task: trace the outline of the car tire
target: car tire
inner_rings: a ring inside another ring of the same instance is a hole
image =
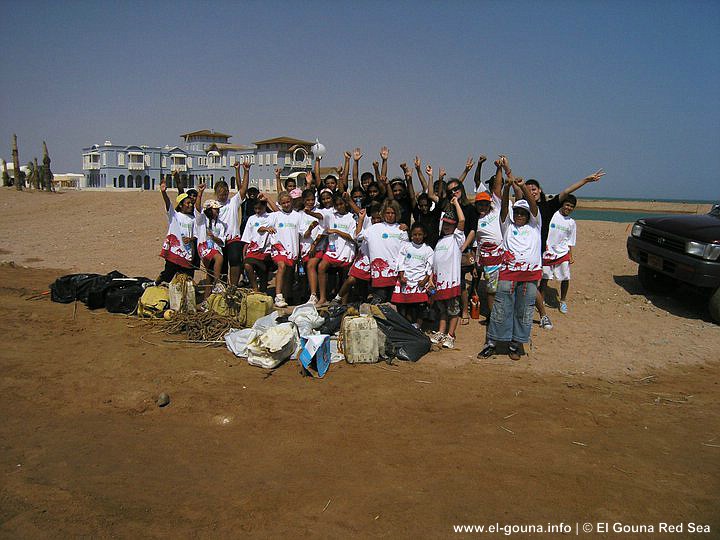
[[[711,294],[708,304],[708,310],[710,314],[711,318],[715,323],[720,324],[720,287]]]
[[[643,288],[650,293],[664,294],[668,294],[672,291],[674,283],[674,279],[668,276],[643,265],[639,265],[638,270],[638,278]]]

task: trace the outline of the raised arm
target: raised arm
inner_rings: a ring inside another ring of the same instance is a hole
[[[355,215],[359,215],[362,209],[360,208],[350,196],[350,194],[346,191],[345,190],[342,194],[343,199],[350,208]]]
[[[599,170],[566,188],[558,195],[559,199],[561,203],[566,199],[568,195],[580,188],[584,186],[585,184],[598,181],[600,178],[606,174],[603,169],[599,169]]]
[[[366,215],[367,215],[367,211],[365,209],[361,209],[358,213],[357,215],[358,217],[356,225],[355,234],[356,239],[357,237],[361,232],[363,228]]]
[[[416,172],[420,181],[423,193],[427,192],[428,189],[426,180],[423,174],[421,166],[421,161],[419,156],[415,156],[414,163]]]
[[[321,181],[320,176],[320,159],[315,158],[314,163],[314,168],[315,180],[318,188],[319,190],[321,186],[324,187],[324,185]]]
[[[344,151],[344,162],[338,183],[338,187],[341,193],[347,192],[348,184],[348,178],[350,166],[350,161],[351,155],[349,151]]]
[[[409,168],[406,163],[402,162],[400,166],[404,172],[404,176],[409,199],[410,199],[411,208],[415,208],[416,204],[416,199],[415,192],[412,179],[412,169]]]
[[[179,172],[176,170],[172,172],[173,183],[178,191],[178,195],[184,193],[184,187],[180,177]]]
[[[493,185],[492,192],[497,198],[501,198],[502,188],[502,158],[495,161],[496,170],[495,177]]]
[[[514,193],[515,198],[519,199],[524,197],[523,192],[520,188],[515,182],[515,178],[512,173],[509,164],[507,157],[503,155],[501,158],[503,168],[507,177],[507,183],[512,186]]]
[[[467,175],[474,165],[474,161],[472,157],[469,157],[466,162],[465,166],[462,172],[458,178],[461,184],[464,183],[465,179],[466,179]]]
[[[276,212],[279,210],[278,207],[274,201],[266,196],[265,194],[261,193],[258,196],[258,200],[263,201],[265,201],[268,206],[271,210],[272,212]]]
[[[502,199],[500,215],[500,220],[503,224],[508,215],[509,207],[509,197],[510,189],[512,181],[508,180],[508,182],[504,185],[502,193]]]
[[[481,175],[481,171],[483,163],[488,159],[485,155],[480,155],[478,159],[476,170],[474,176],[474,184],[477,191],[483,183]]]
[[[439,202],[439,198],[434,190],[433,171],[432,167],[428,164],[426,167],[426,172],[428,176],[428,197],[437,204]]]
[[[198,185],[198,194],[195,203],[195,208],[198,212],[202,212],[202,200],[203,194],[206,188],[206,184],[207,183],[203,182]]]
[[[361,189],[361,184],[359,174],[359,162],[362,156],[362,153],[359,147],[353,151],[353,169],[352,173],[353,189]]]
[[[276,191],[278,193],[280,193],[285,190],[281,180],[281,173],[282,169],[281,168],[277,168],[275,169]]]
[[[381,176],[387,179],[387,173],[389,150],[385,145],[380,150],[380,156],[382,161],[381,166]]]
[[[464,230],[465,222],[465,216],[459,201],[459,196],[455,195],[452,199],[452,203],[456,210],[458,219],[457,228]]]
[[[167,194],[166,189],[167,191],[167,186],[165,180],[161,180],[159,187],[163,200],[165,204],[165,209],[166,213],[170,208],[171,206],[171,202]]]

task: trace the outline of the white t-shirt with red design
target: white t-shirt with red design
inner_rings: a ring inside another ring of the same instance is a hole
[[[553,216],[550,222],[547,240],[547,247],[543,255],[543,264],[550,265],[554,265],[559,264],[569,259],[570,251],[570,247],[575,246],[576,242],[576,223],[574,219],[568,216],[563,216],[561,212],[557,211]]]
[[[325,257],[332,261],[336,261],[342,263],[348,263],[352,262],[355,256],[355,242],[346,239],[335,233],[328,235],[327,247],[325,253]],[[350,213],[340,214],[336,212],[329,220],[329,224],[328,229],[335,229],[348,234],[351,238],[355,239],[356,222],[354,216]]]
[[[407,282],[402,285],[397,281],[393,294],[393,301],[401,302],[422,302],[427,301],[427,295],[425,289],[419,286],[420,282],[433,273],[434,250],[426,244],[416,244],[412,242],[404,242],[401,248],[398,257],[398,272],[402,272]]]
[[[211,255],[213,250],[221,252],[225,242],[226,234],[226,227],[224,223],[218,219],[213,221],[211,228],[212,234],[221,241],[217,242],[208,236],[208,226],[209,220],[203,212],[198,212],[196,208],[195,213],[195,237],[197,240],[198,252],[201,258],[205,258]]]
[[[268,242],[269,236],[269,232],[258,232],[261,227],[267,227],[271,216],[266,212],[260,215],[254,214],[248,219],[241,241],[247,244],[247,256],[255,258],[263,258],[265,253],[269,253],[269,246]]]
[[[368,247],[368,252],[371,265],[371,283],[373,287],[387,287],[394,286],[397,279],[397,258],[402,242],[408,241],[407,232],[401,230],[399,224],[390,224],[382,222],[370,226],[364,234]]]
[[[302,218],[301,213],[291,209],[289,213],[279,210],[270,214],[270,219],[267,226],[275,228],[276,232],[271,234],[269,242],[271,247],[273,256],[279,255],[293,261],[298,257],[300,241],[299,225]]]
[[[243,200],[238,192],[219,208],[219,218],[226,226],[226,243],[241,241],[239,213],[240,206]]]
[[[195,220],[193,215],[176,212],[174,208],[170,207],[167,211],[167,217],[169,226],[167,234],[161,250],[160,256],[168,261],[187,268],[191,268],[193,255],[192,240],[194,233]],[[183,243],[183,236],[189,241]]]
[[[370,275],[370,265],[369,252],[366,239],[365,238],[365,233],[372,224],[371,218],[366,216],[363,222],[362,228],[357,237],[358,246],[355,260],[352,267],[365,279]]]
[[[462,253],[461,249],[466,239],[463,229],[456,228],[454,232],[439,239],[434,251],[433,269],[435,276],[436,293],[434,300],[443,300],[453,298],[460,295],[461,291],[460,283],[461,277],[461,263]]]
[[[494,192],[491,196],[491,210],[483,217],[478,216],[478,223],[476,232],[477,258],[478,264],[484,266],[492,266],[499,265],[502,259],[503,245],[503,238],[500,220],[501,199]]]
[[[298,227],[298,232],[300,239],[300,254],[303,258],[308,255],[313,242],[322,232],[322,227],[318,219],[302,211],[300,214],[300,219]],[[304,236],[308,229],[314,222],[318,224],[313,228],[309,237]]]
[[[504,250],[500,272],[499,279],[511,281],[536,281],[542,278],[541,240],[541,223],[539,217],[531,214],[527,224],[519,227],[514,224],[510,212],[501,226],[503,231],[503,246]]]

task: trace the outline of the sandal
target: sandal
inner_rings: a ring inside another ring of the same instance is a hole
[[[516,361],[520,360],[521,356],[517,345],[512,344],[508,348],[508,355],[511,360]]]
[[[469,323],[469,317],[462,317],[460,323],[462,325],[468,325]]]

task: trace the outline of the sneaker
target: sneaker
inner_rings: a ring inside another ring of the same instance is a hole
[[[482,359],[490,358],[496,354],[495,345],[492,343],[486,343],[485,347],[478,353],[477,358]]]
[[[520,360],[521,356],[520,354],[519,347],[516,343],[511,343],[508,348],[508,355],[511,360],[516,361]]]
[[[541,328],[549,330],[553,328],[553,325],[549,317],[549,316],[546,315],[540,318],[540,326]]]
[[[565,314],[569,313],[568,312],[567,302],[561,301],[559,305],[559,309],[560,313]]]
[[[318,299],[317,299],[316,295],[312,294],[311,294],[309,298],[308,303],[313,304],[317,304]]]
[[[282,294],[278,294],[275,298],[274,303],[276,307],[283,308],[288,306],[287,302],[284,299]]]
[[[453,349],[454,347],[455,341],[455,337],[453,336],[447,335],[444,339],[442,343],[443,348]]]
[[[431,343],[436,344],[443,342],[446,336],[443,334],[439,332],[434,332],[430,335],[430,339]]]

